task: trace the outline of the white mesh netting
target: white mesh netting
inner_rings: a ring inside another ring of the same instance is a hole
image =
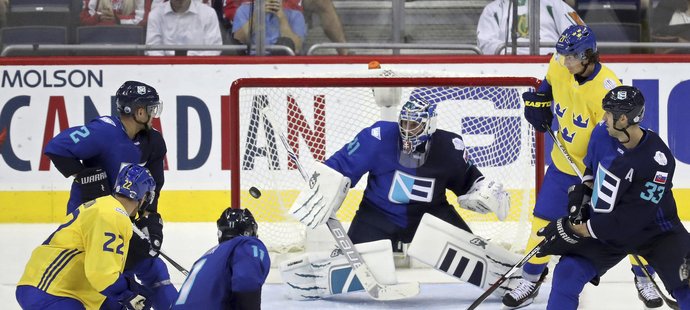
[[[487,177],[501,181],[511,194],[511,211],[507,221],[499,222],[493,214],[483,215],[457,208],[476,234],[499,242],[513,251],[522,251],[530,231],[529,219],[535,196],[535,136],[531,127],[522,116],[523,106],[520,94],[533,86],[528,83],[521,86],[501,86],[501,78],[492,78],[489,86],[475,81],[472,86],[466,86],[471,79],[451,79],[442,86],[415,86],[429,85],[427,79],[420,77],[405,78],[398,87],[377,84],[378,78],[346,78],[371,87],[339,87],[337,79],[329,79],[330,86],[324,86],[323,79],[300,79],[299,86],[279,84],[259,87],[239,87],[240,155],[239,161],[240,205],[251,210],[259,222],[259,235],[272,252],[301,251],[305,245],[305,232],[304,227],[286,214],[304,181],[291,163],[276,131],[282,131],[308,172],[316,159],[322,161],[346,144],[362,129],[381,119],[396,121],[400,103],[413,94],[438,103],[438,128],[462,134],[468,149],[469,157]],[[351,191],[338,213],[338,218],[347,225],[354,215],[366,184],[366,175]],[[262,117],[261,110],[267,106],[278,124],[271,124]],[[246,192],[251,185],[259,188],[263,194],[260,199],[253,199]],[[447,195],[453,205],[457,205],[454,194],[448,190]],[[396,103],[391,107],[380,107],[384,104]],[[373,86],[378,96],[374,96]]]

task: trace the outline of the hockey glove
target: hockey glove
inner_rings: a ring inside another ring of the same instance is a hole
[[[591,198],[592,193],[592,189],[588,186],[584,184],[578,184],[571,186],[568,190],[568,205],[569,219],[571,223],[576,224],[580,224],[585,221],[589,220],[589,209]]]
[[[151,308],[151,302],[148,298],[153,295],[151,291],[138,283],[131,277],[122,275],[111,285],[110,285],[100,293],[118,302],[124,309],[133,310],[143,310]]]
[[[553,115],[551,109],[551,103],[553,98],[551,96],[544,93],[534,92],[526,92],[522,94],[525,105],[524,115],[528,122],[538,131],[545,132],[545,128],[551,128],[551,124],[553,119]]]
[[[111,194],[111,189],[108,181],[106,172],[101,168],[94,167],[90,168],[86,168],[76,174],[74,181],[75,183],[79,184],[79,189],[81,193],[82,203],[104,196],[107,196]]]
[[[135,229],[129,243],[128,255],[127,255],[125,263],[125,269],[130,270],[139,264],[139,263],[148,258],[152,258],[157,256],[158,252],[154,250],[147,236],[143,232],[138,229]]]
[[[150,309],[152,305],[151,301],[147,297],[152,295],[150,291],[143,286],[136,282],[133,278],[127,277],[126,280],[127,280],[129,292],[123,296],[123,298],[119,301],[125,309],[130,310],[143,310]]]
[[[549,255],[562,255],[567,253],[573,247],[581,241],[582,237],[578,236],[570,226],[569,227],[568,217],[564,217],[552,222],[551,222],[545,227],[541,228],[537,233],[538,236],[544,237],[547,241],[542,247],[536,255],[538,257],[543,257]]]
[[[161,247],[163,238],[163,222],[161,217],[159,213],[149,213],[148,215],[139,217],[135,222],[136,226],[149,238],[152,247],[155,251],[159,251]]]
[[[499,182],[482,179],[475,182],[467,193],[458,197],[457,201],[462,208],[483,214],[494,212],[500,221],[506,220],[510,207],[510,195],[503,189],[503,185]]]
[[[300,193],[290,209],[288,213],[308,227],[313,229],[319,225],[326,223],[330,217],[334,216],[344,200],[350,188],[350,179],[344,176],[339,172],[321,163],[317,162],[314,166],[315,168],[309,181]]]

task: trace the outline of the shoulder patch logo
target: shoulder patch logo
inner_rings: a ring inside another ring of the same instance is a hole
[[[454,145],[455,149],[461,151],[465,150],[465,145],[463,140],[459,138],[454,138],[452,141],[452,142]]]
[[[605,79],[603,85],[604,83],[604,88],[608,90],[611,90],[617,86],[616,82],[610,79]]]
[[[380,127],[376,127],[371,129],[371,135],[380,141],[381,139],[380,131]]]
[[[113,126],[117,126],[116,125],[112,119],[106,116],[101,116],[103,117],[98,118],[102,121]]]
[[[665,154],[660,151],[657,151],[654,157],[654,159],[659,165],[664,166],[666,165],[668,161],[665,155]]]
[[[668,174],[667,172],[657,171],[654,178],[654,183],[663,184],[665,184],[667,180]]]

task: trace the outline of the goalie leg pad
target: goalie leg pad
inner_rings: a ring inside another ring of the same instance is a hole
[[[458,228],[430,214],[425,214],[422,219],[408,250],[408,255],[443,272],[484,289],[488,288],[498,279],[520,261],[522,257],[496,245],[490,243],[485,239]],[[515,275],[502,284],[500,288],[495,291],[494,295],[500,297],[516,286],[519,276]]]
[[[336,248],[329,252],[321,252],[307,253],[281,263],[279,267],[283,280],[286,284],[288,297],[295,300],[311,300],[331,295],[363,290],[363,287],[340,250]],[[355,245],[376,279],[383,284],[397,284],[391,244],[390,240],[380,240]]]

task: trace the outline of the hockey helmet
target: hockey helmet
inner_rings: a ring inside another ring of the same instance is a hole
[[[593,31],[588,26],[580,25],[572,25],[565,30],[560,37],[556,45],[556,50],[558,54],[565,56],[572,55],[581,60],[587,60],[587,50],[591,50],[592,53],[597,52],[596,39]]]
[[[643,119],[645,110],[644,108],[645,100],[640,90],[633,86],[629,86],[621,85],[609,91],[602,101],[603,110],[612,113],[615,121],[619,119],[621,115],[626,115],[628,121],[628,125],[632,125],[639,124]]]
[[[229,240],[237,236],[251,236],[256,237],[257,235],[258,225],[249,209],[244,209],[226,208],[217,221],[218,233],[218,243]]]
[[[148,169],[142,166],[134,164],[129,164],[122,168],[119,173],[116,180],[113,192],[123,195],[131,199],[139,201],[144,200],[148,205],[154,201],[156,184]]]
[[[157,92],[153,87],[138,81],[127,81],[116,91],[116,102],[117,110],[122,114],[131,114],[139,107],[145,107],[149,116],[155,118],[160,117],[163,108],[162,103]]]
[[[436,130],[436,124],[437,114],[436,110],[437,106],[436,102],[431,102],[419,97],[411,97],[402,107],[399,117],[398,125],[402,140],[403,152],[410,154],[419,146],[428,141]]]

